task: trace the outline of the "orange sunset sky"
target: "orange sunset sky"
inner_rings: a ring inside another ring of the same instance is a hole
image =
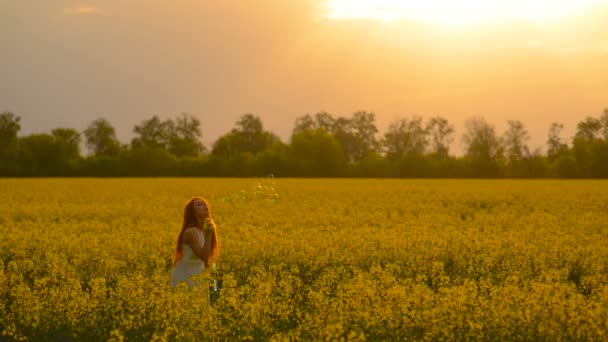
[[[531,134],[530,146],[543,148],[551,121],[565,124],[564,138],[570,139],[578,122],[587,116],[599,116],[608,105],[608,1],[516,0],[341,1],[307,0],[235,0],[218,1],[190,0],[76,1],[58,0],[20,1],[0,0],[0,111],[11,111],[23,118],[21,135],[45,132],[60,126],[82,130],[97,117],[106,117],[116,128],[119,140],[129,143],[133,126],[155,114],[167,119],[186,111],[202,120],[203,141],[209,149],[217,137],[231,129],[242,114],[250,112],[261,117],[266,129],[276,133],[287,143],[296,117],[324,110],[336,116],[349,116],[356,110],[374,111],[381,134],[391,122],[401,117],[442,115],[455,125],[456,133],[452,151],[459,151],[464,120],[473,116],[483,116],[502,133],[508,120],[522,120]]]

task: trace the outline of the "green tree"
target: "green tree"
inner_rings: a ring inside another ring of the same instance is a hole
[[[237,142],[238,138],[235,134],[231,132],[224,135],[218,138],[214,144],[212,150],[212,155],[224,157],[229,158],[237,155],[241,152],[240,149],[240,142]]]
[[[360,144],[357,140],[352,128],[351,121],[349,118],[342,117],[338,117],[333,123],[332,128],[330,132],[337,140],[342,148],[344,154],[349,162],[352,163],[357,162],[361,143]]]
[[[373,152],[377,152],[380,146],[376,138],[376,134],[378,130],[375,124],[375,113],[363,111],[358,111],[353,114],[352,118],[348,118],[340,117],[334,120],[331,132],[340,143],[347,158],[350,163],[355,163],[359,161],[368,154]]]
[[[324,111],[322,111],[315,114],[316,129],[317,128],[319,128],[325,130],[325,131],[333,134],[334,133],[334,127],[336,119],[329,113]]]
[[[249,152],[255,155],[269,148],[278,138],[269,132],[264,131],[262,120],[257,116],[249,113],[243,115],[236,124],[235,132],[241,145],[241,151]]]
[[[357,163],[353,165],[352,172],[352,176],[359,177],[385,177],[390,176],[390,162],[384,157],[378,153],[372,152],[367,155]]]
[[[557,159],[561,155],[567,153],[568,149],[568,145],[562,142],[561,133],[564,127],[563,124],[553,122],[550,126],[548,136],[547,143],[548,147],[547,152],[547,157],[550,163]]]
[[[605,109],[604,109],[603,113],[600,119],[601,124],[602,128],[602,135],[604,140],[607,141],[608,141],[608,108],[607,108]]]
[[[431,151],[435,154],[441,159],[447,158],[449,154],[449,147],[453,140],[454,127],[444,118],[437,116],[431,118],[427,124],[426,129],[427,134],[430,136],[431,147]]]
[[[572,143],[571,153],[576,167],[576,176],[581,177],[587,178],[591,176],[590,169],[591,171],[592,149],[592,145],[593,141],[586,140],[589,137],[575,136]]]
[[[168,150],[171,137],[175,129],[175,124],[172,120],[168,119],[162,122],[158,116],[154,115],[151,119],[145,120],[139,125],[134,126],[133,132],[137,135],[132,140],[131,145],[133,149],[145,147],[145,148],[156,149],[156,148]]]
[[[577,124],[577,131],[572,144],[572,153],[577,165],[577,175],[581,177],[604,177],[607,173],[604,169],[608,168],[608,163],[606,154],[608,150],[603,137],[603,129],[604,115],[600,118],[587,117]]]
[[[335,134],[337,126],[336,125],[336,119],[330,114],[326,112],[320,111],[313,117],[309,114],[304,115],[300,117],[296,118],[292,134],[299,133],[306,130],[315,130],[319,128],[323,130],[328,133]]]
[[[306,130],[313,130],[317,128],[317,125],[314,119],[308,114],[305,115],[297,118],[296,118],[293,130],[292,129],[292,134],[296,134]]]
[[[596,139],[600,138],[600,134],[602,129],[602,123],[599,119],[591,117],[587,117],[582,121],[577,124],[577,131],[574,139],[581,139],[585,141],[590,142]]]
[[[438,167],[434,165],[436,161],[430,156],[425,156],[421,154],[411,152],[413,153],[408,153],[392,161],[392,165],[391,166],[396,176],[414,178],[422,178],[431,177],[438,172]]]
[[[527,144],[530,138],[527,130],[521,121],[516,121],[508,120],[507,122],[508,126],[502,138],[503,147],[506,157],[505,176],[518,178],[531,176],[532,170],[531,165],[532,155]]]
[[[247,134],[252,137],[256,134],[263,132],[263,125],[262,121],[259,117],[254,115],[250,113],[245,113],[247,114],[242,115],[240,119],[236,123],[236,131],[241,132],[239,133]]]
[[[169,151],[174,155],[178,157],[195,157],[205,152],[205,147],[200,141],[202,135],[200,127],[200,120],[199,120],[193,116],[183,113],[182,115],[177,117],[175,121],[174,130],[170,135],[169,144]]]
[[[75,175],[80,167],[81,157],[79,151],[80,134],[75,130],[67,128],[58,128],[53,130],[51,135],[47,134],[34,134],[21,138],[19,142],[20,150],[19,157],[19,161],[21,165],[22,175],[35,176],[68,176]]]
[[[356,137],[361,143],[361,149],[358,156],[359,160],[366,156],[367,154],[378,151],[379,147],[379,143],[376,137],[378,130],[375,123],[375,112],[357,111],[353,115],[351,122]]]
[[[608,178],[608,140],[597,140],[591,143],[590,172],[591,176],[595,178]]]
[[[286,144],[280,141],[276,141],[272,147],[256,155],[254,161],[253,170],[254,176],[261,176],[263,177],[271,175],[276,176],[283,176],[290,175],[292,171],[290,168],[289,157],[290,147]]]
[[[292,134],[296,134],[305,131],[312,131],[320,129],[334,136],[338,141],[350,163],[356,163],[370,153],[377,153],[381,146],[376,137],[378,130],[375,124],[375,114],[371,112],[361,111],[355,112],[351,118],[341,117],[335,118],[327,112],[322,111],[312,116],[308,114],[296,119]]]
[[[494,126],[490,125],[482,117],[477,117],[469,119],[465,123],[465,132],[463,136],[463,140],[466,150],[466,157],[470,162],[473,169],[473,175],[483,177],[494,177],[498,175],[500,169],[499,164],[499,160],[502,155],[501,143],[496,133]]]
[[[20,150],[19,159],[22,166],[23,174],[29,176],[55,176],[59,175],[60,165],[64,161],[61,155],[60,147],[56,142],[55,138],[48,134],[33,134],[19,139]]]
[[[388,130],[384,136],[383,143],[388,158],[395,160],[407,154],[423,154],[428,142],[428,131],[423,125],[421,117],[416,116],[410,119],[404,118],[390,124]]]
[[[120,152],[121,147],[117,139],[114,127],[104,118],[99,118],[91,123],[85,130],[84,133],[86,140],[86,144],[89,150],[96,156],[117,156]]]
[[[10,112],[3,112],[0,116],[0,160],[11,160],[17,157],[18,140],[17,136],[20,129],[21,129],[20,122],[21,118]]]
[[[291,140],[291,159],[295,165],[294,172],[294,176],[330,177],[339,176],[343,174],[347,164],[347,160],[339,143],[335,137],[321,128],[314,130],[305,130],[292,135]]]
[[[180,157],[195,157],[204,152],[204,147],[200,142],[201,133],[200,126],[200,120],[183,112],[182,115],[174,119],[167,119],[163,121],[156,115],[149,119],[143,121],[140,125],[136,125],[133,130],[136,135],[132,140],[131,145],[133,149],[141,148],[166,150],[175,156]]]
[[[67,159],[72,159],[80,157],[80,145],[81,137],[79,132],[73,129],[67,128],[57,128],[52,130],[52,135],[59,146],[62,154]]]
[[[237,122],[234,128],[228,133],[220,137],[215,143],[212,150],[213,155],[226,157],[230,158],[246,152],[255,155],[264,151],[271,147],[274,143],[280,140],[277,136],[264,130],[262,122],[260,118],[252,114],[244,114]]]
[[[527,143],[530,138],[527,130],[522,122],[509,120],[508,122],[508,127],[504,135],[502,140],[506,155],[510,163],[526,158],[531,154]]]
[[[130,151],[127,159],[129,172],[131,176],[172,176],[176,171],[176,157],[167,150],[162,148],[143,146],[144,147],[135,148]]]

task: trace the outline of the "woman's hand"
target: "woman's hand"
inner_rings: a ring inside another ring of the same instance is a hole
[[[215,231],[213,226],[210,222],[206,221],[205,221],[203,225],[203,232],[207,233]]]

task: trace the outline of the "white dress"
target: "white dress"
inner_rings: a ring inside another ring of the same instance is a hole
[[[189,287],[197,285],[199,283],[193,283],[189,278],[194,275],[198,276],[204,271],[205,267],[203,262],[193,251],[189,244],[182,243],[182,259],[173,268],[171,274],[171,284],[174,288],[181,282],[183,281],[187,283]],[[201,243],[201,248],[205,242],[204,233],[198,229],[194,229],[199,235],[199,240]]]

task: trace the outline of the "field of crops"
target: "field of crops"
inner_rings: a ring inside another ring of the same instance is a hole
[[[0,179],[0,339],[55,340],[295,340],[449,340],[605,340],[608,336],[608,181],[415,180],[195,179]],[[206,288],[169,287],[171,261],[185,203],[195,194],[208,198],[220,235],[220,261],[223,286],[219,299],[209,306]]]

